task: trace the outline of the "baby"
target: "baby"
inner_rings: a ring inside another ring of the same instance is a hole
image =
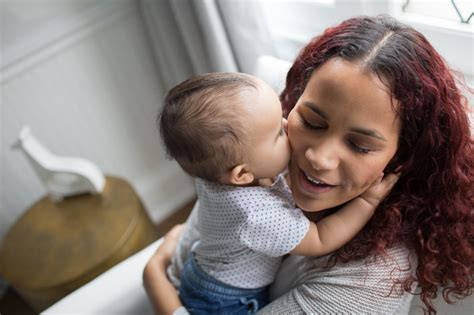
[[[388,185],[380,186],[382,175],[367,191],[344,206],[335,213],[315,223],[307,219],[301,210],[297,208],[285,179],[285,171],[290,158],[290,147],[285,130],[287,121],[282,117],[281,105],[277,95],[266,83],[249,75],[238,73],[211,73],[194,77],[181,83],[169,91],[159,118],[161,135],[169,156],[175,159],[187,173],[196,178],[196,182],[199,205],[197,217],[200,240],[193,248],[180,274],[181,285],[179,289],[180,299],[191,314],[204,314],[219,313],[246,314],[255,312],[267,303],[267,287],[274,279],[283,255],[288,254],[319,256],[331,253],[350,241],[363,227],[372,216],[378,204],[389,191]]]

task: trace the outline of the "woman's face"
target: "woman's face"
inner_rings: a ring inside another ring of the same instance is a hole
[[[292,150],[292,155],[289,168],[293,195],[298,206],[305,211],[320,211],[340,205],[361,194],[377,179],[394,155],[397,149],[400,124],[392,108],[389,92],[376,75],[365,72],[359,65],[339,58],[334,58],[324,64],[313,73],[302,95],[288,117],[288,135]]]

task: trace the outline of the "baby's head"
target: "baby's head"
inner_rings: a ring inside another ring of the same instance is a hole
[[[290,155],[289,143],[284,128],[281,105],[277,95],[266,83],[250,75],[239,73],[210,73],[191,78],[170,89],[165,99],[162,111],[158,118],[161,135],[169,157],[174,158],[186,172],[193,176],[220,183],[235,185],[252,185],[256,180],[275,177],[287,166]]]

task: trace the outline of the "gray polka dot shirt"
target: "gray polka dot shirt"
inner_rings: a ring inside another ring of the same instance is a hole
[[[281,261],[281,257],[295,248],[303,239],[309,228],[309,222],[300,209],[296,208],[289,188],[283,175],[279,175],[273,184],[269,187],[240,187],[217,184],[200,179],[196,179],[196,183],[199,202],[197,226],[201,239],[193,248],[196,260],[202,269],[218,280],[236,287],[245,288],[258,288],[268,285],[273,281]]]

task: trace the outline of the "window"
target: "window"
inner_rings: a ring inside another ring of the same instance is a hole
[[[463,73],[469,85],[474,86],[474,18],[471,19],[469,24],[461,22],[450,0],[409,0],[405,12],[402,8],[408,0],[334,0],[330,1],[314,0],[274,1],[260,0],[263,12],[275,44],[277,57],[291,61],[308,40],[314,36],[319,34],[325,29],[353,16],[362,15],[390,14],[401,22],[411,26],[423,33],[435,48],[445,59],[452,68]],[[474,5],[474,0],[454,0],[466,21]],[[440,13],[447,13],[440,17]]]
[[[474,2],[471,0],[433,0],[429,1],[425,0],[406,0],[402,7],[403,12],[449,20],[454,22],[469,23],[473,23]]]

